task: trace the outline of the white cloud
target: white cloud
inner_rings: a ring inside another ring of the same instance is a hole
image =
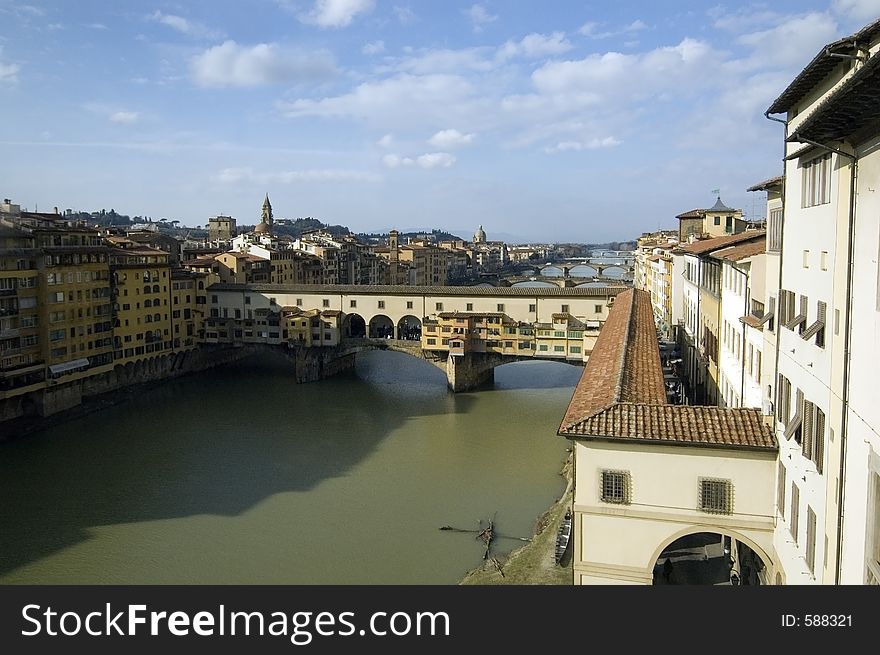
[[[139,112],[123,111],[117,111],[110,114],[109,119],[111,122],[121,124],[132,124],[138,121],[139,117]]]
[[[626,34],[630,34],[644,30],[649,27],[644,21],[637,19],[631,23],[620,28],[600,31],[601,23],[592,21],[584,24],[578,29],[579,33],[590,38],[597,39],[605,39]]]
[[[725,8],[719,6],[709,10],[708,14],[713,19],[713,27],[730,32],[737,33],[762,27],[778,24],[784,17],[776,11],[758,8],[754,6],[742,7],[733,12],[728,13]]]
[[[482,31],[484,25],[496,21],[499,17],[490,13],[483,5],[477,3],[462,12],[470,19],[473,26],[474,31],[478,32]]]
[[[16,64],[8,64],[0,60],[0,84],[6,83],[13,84],[18,81],[18,74],[20,70],[20,66]],[[0,57],[3,53],[3,49],[0,45]]]
[[[388,168],[393,169],[404,167],[418,167],[423,169],[448,168],[454,165],[456,161],[456,157],[450,153],[442,152],[437,152],[433,153],[426,153],[414,158],[391,154],[385,155],[382,160],[384,165]]]
[[[812,12],[808,14],[791,17],[775,27],[770,29],[749,33],[738,37],[738,42],[751,48],[753,54],[743,63],[748,67],[755,68],[773,66],[801,67],[807,64],[823,45],[836,39],[838,35],[836,22],[829,14]]]
[[[449,149],[460,146],[468,145],[473,142],[475,135],[470,133],[468,134],[463,134],[456,129],[445,129],[434,134],[428,141],[429,144],[441,149]]]
[[[831,7],[835,13],[841,14],[860,21],[871,21],[880,18],[880,0],[833,0]]]
[[[603,138],[595,138],[586,142],[578,141],[562,141],[551,147],[545,148],[545,152],[549,154],[568,151],[573,151],[578,152],[586,150],[591,150],[614,147],[620,145],[621,141],[611,135]]]
[[[384,41],[380,40],[375,40],[377,41],[372,41],[364,45],[362,49],[362,53],[366,55],[373,55],[378,54],[384,52],[385,48]]]
[[[386,134],[378,140],[375,144],[383,148],[389,148],[393,143],[393,135],[389,133]]]
[[[375,0],[316,0],[313,9],[307,14],[300,16],[300,21],[324,28],[339,28],[348,26],[357,15],[367,12],[373,9],[375,5]]]
[[[329,118],[354,118],[385,129],[398,129],[402,126],[418,126],[456,122],[458,116],[473,117],[476,105],[488,110],[489,106],[485,98],[479,97],[479,89],[472,83],[461,76],[441,74],[421,75],[400,74],[393,77],[373,82],[364,82],[346,94],[318,99],[299,99],[292,102],[280,103],[279,108],[283,114],[291,118],[313,116]]]
[[[186,35],[198,38],[221,38],[223,34],[212,29],[202,23],[185,18],[177,15],[169,14],[157,10],[146,18],[152,21],[157,22]]]
[[[538,58],[550,55],[557,55],[569,51],[573,46],[565,37],[564,32],[553,32],[550,36],[537,33],[532,33],[526,36],[518,42],[512,41],[507,42],[499,48],[497,55],[500,59],[504,60],[519,56],[531,58]]]
[[[93,29],[100,30],[107,30],[108,28],[105,24],[101,23],[91,23],[86,25],[86,27]]]
[[[209,49],[193,58],[191,62],[192,77],[198,85],[207,87],[250,86],[279,83],[293,83],[327,78],[335,74],[335,66],[330,54],[320,51],[306,53],[284,49],[275,44],[260,44],[248,47],[230,40]]]
[[[276,184],[288,185],[303,182],[375,182],[380,181],[381,177],[373,173],[362,171],[343,169],[313,169],[273,172],[256,172],[250,167],[225,168],[216,175],[216,181],[225,184],[236,184],[245,183],[266,186]]]

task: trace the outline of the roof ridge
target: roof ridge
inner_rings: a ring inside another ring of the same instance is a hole
[[[615,402],[619,402],[622,395],[623,385],[626,366],[627,355],[632,337],[633,327],[633,314],[636,303],[634,294],[630,294],[629,310],[625,320],[627,327],[618,357],[618,364],[617,379],[614,392],[614,398]]]

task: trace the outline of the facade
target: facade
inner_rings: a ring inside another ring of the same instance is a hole
[[[777,488],[778,523],[775,542],[786,583],[878,583],[880,567],[878,520],[880,431],[873,371],[878,354],[878,240],[876,186],[878,171],[878,89],[880,85],[880,20],[856,33],[826,46],[789,85],[766,112],[784,116],[786,146],[780,280],[777,303],[777,353],[775,395],[776,428],[780,443],[779,482]]]
[[[227,242],[232,240],[237,234],[236,220],[229,216],[218,215],[218,216],[209,218],[208,225],[208,233],[210,242]]]
[[[696,209],[680,214],[676,217],[679,221],[679,230],[678,239],[680,243],[686,243],[694,239],[719,237],[727,235],[739,234],[745,230],[748,224],[742,217],[742,210],[727,207],[718,195],[716,202],[710,209]]]
[[[574,584],[656,584],[662,566],[684,553],[688,560],[686,538],[700,537],[700,559],[706,558],[720,582],[729,584],[735,579],[751,584],[771,582],[777,566],[773,551],[774,508],[773,495],[777,449],[773,434],[757,410],[675,405],[668,404],[650,297],[642,290],[628,290],[617,297],[559,428],[559,433],[573,441],[575,478],[573,508]]]

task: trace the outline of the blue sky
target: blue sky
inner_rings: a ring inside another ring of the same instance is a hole
[[[880,17],[880,0],[806,0],[748,4],[707,2],[429,1],[401,0],[199,0],[188,2],[0,0],[0,194],[30,208],[108,209],[201,225],[218,212],[234,215],[240,223],[256,223],[264,193],[270,193],[277,218],[314,217],[361,231],[440,227],[468,236],[482,223],[490,238],[544,241],[600,241],[633,238],[643,231],[674,226],[676,213],[715,202],[710,190],[721,188],[724,201],[755,217],[763,213],[763,198],[744,189],[781,171],[782,127],[765,119],[762,112],[822,46]]]

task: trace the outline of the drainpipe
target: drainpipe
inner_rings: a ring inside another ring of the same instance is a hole
[[[842,573],[841,566],[842,557],[846,464],[846,449],[848,422],[849,380],[851,353],[851,328],[855,221],[856,199],[856,188],[858,177],[858,156],[802,137],[795,132],[793,136],[797,141],[825,149],[850,160],[851,177],[850,181],[848,219],[845,309],[844,364],[842,386],[842,412],[840,424],[840,450],[841,454],[839,470],[838,491],[837,550],[835,564],[835,584],[840,586]]]

